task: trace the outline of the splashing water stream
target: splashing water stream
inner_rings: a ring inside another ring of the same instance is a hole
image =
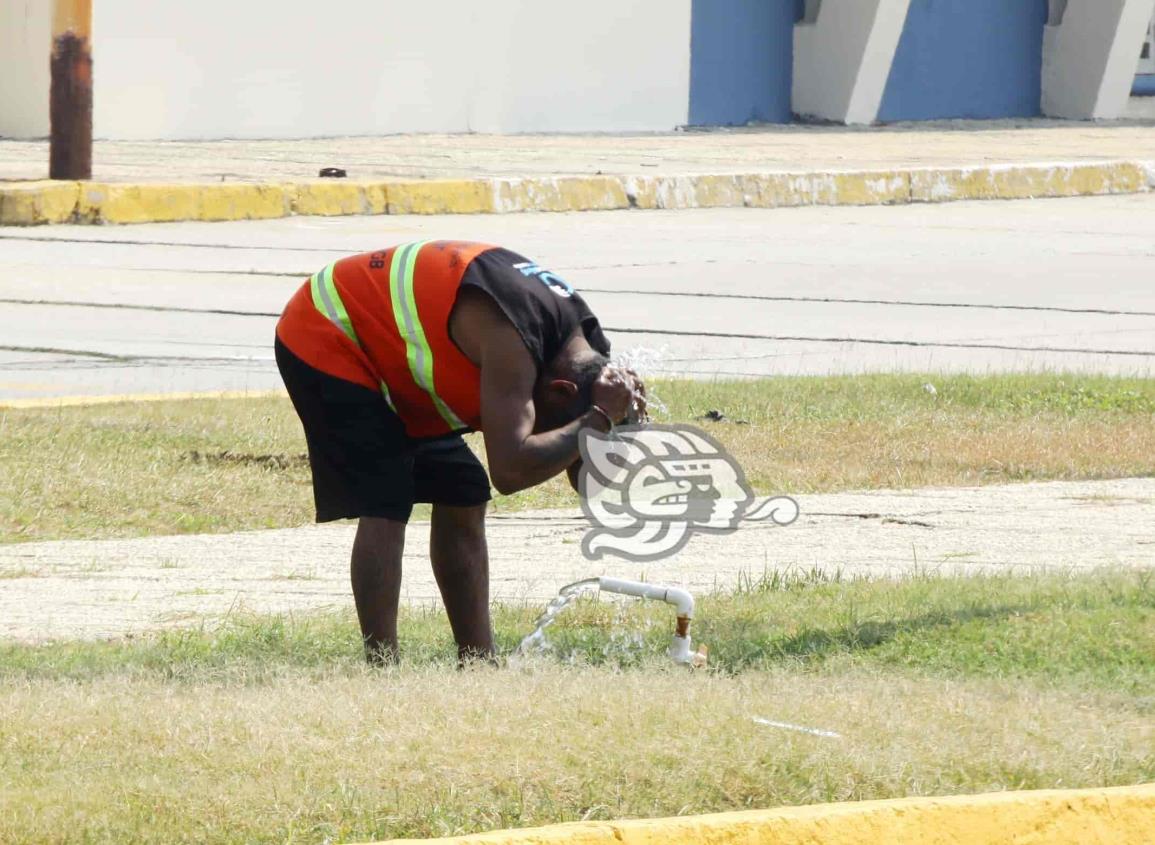
[[[580,581],[563,587],[555,598],[550,601],[545,610],[535,623],[535,629],[523,639],[513,654],[514,658],[523,657],[531,653],[544,653],[550,649],[545,636],[545,631],[565,609],[575,602],[581,595],[599,589],[599,578],[593,578]]]
[[[668,408],[653,392],[649,385],[651,378],[656,372],[656,367],[667,354],[667,348],[656,349],[648,347],[632,347],[621,351],[613,356],[612,363],[617,366],[633,370],[647,385],[646,399],[650,415],[657,414],[668,417]]]

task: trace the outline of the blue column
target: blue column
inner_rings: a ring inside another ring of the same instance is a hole
[[[782,123],[791,121],[791,91],[793,56],[793,26],[800,13],[803,0],[692,0],[691,66],[689,120],[691,125],[741,125],[752,121]]]
[[[1032,116],[1040,114],[1042,51],[1043,32],[1048,12],[1048,0],[913,0],[892,66],[879,115],[881,121]]]

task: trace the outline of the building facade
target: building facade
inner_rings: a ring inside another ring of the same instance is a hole
[[[688,125],[735,125],[803,119],[855,124],[909,120],[1049,116],[1077,119],[1122,117],[1132,92],[1155,93],[1155,63],[1150,42],[1155,0],[587,0],[577,5],[548,0],[427,0],[419,4],[388,0],[332,0],[325,4],[285,4],[267,0],[158,3],[148,0],[94,0],[95,126],[97,137],[126,139],[315,137],[420,132],[595,132],[662,131]],[[0,137],[41,138],[48,132],[48,59],[52,0],[0,0]]]

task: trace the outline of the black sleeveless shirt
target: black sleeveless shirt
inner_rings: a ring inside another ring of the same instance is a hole
[[[493,248],[474,257],[459,284],[479,288],[492,298],[517,330],[540,371],[558,354],[566,341],[580,327],[592,348],[604,355],[610,355],[610,345],[598,321],[582,297],[564,280],[522,256],[503,248]]]

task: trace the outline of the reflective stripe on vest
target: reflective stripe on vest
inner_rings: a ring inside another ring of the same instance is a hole
[[[334,282],[334,262],[309,279],[314,306],[351,340],[358,347],[362,346],[353,327],[351,320]],[[383,397],[391,409],[397,413],[386,384],[381,381],[380,386]]]
[[[430,397],[444,422],[454,431],[468,428],[436,392],[433,375],[434,369],[433,352],[429,344],[419,316],[414,291],[414,270],[420,250],[430,242],[426,241],[402,245],[394,249],[390,269],[390,290],[393,312],[399,335],[405,342],[407,359],[414,382]]]
[[[331,264],[310,278],[310,282],[313,301],[318,311],[323,314],[355,344],[361,346],[346,309],[333,280],[335,264]]]

